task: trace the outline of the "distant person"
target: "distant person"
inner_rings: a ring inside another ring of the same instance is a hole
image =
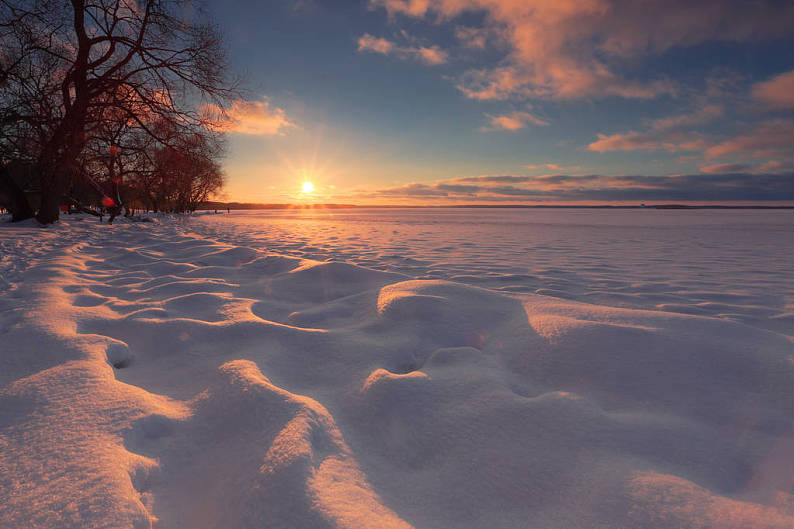
[[[231,208],[227,207],[227,214],[231,213],[230,212],[230,209]]]

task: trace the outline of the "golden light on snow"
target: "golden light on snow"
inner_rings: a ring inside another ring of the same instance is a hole
[[[310,194],[314,192],[314,187],[313,183],[309,181],[305,181],[302,185],[302,192],[306,194]]]

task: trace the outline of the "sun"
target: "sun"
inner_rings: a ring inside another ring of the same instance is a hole
[[[302,184],[302,192],[306,194],[311,194],[314,190],[314,186],[312,182],[306,181]]]

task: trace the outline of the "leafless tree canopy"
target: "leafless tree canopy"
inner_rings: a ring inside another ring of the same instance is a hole
[[[144,174],[162,167],[162,152],[182,152],[187,159],[211,161],[219,184],[223,181],[216,159],[222,152],[220,139],[202,109],[209,103],[222,109],[235,94],[236,84],[229,79],[224,49],[218,31],[207,22],[199,4],[186,0],[0,0],[0,153],[5,163],[14,160],[34,165],[39,180],[31,185],[37,186],[41,196],[37,217],[44,224],[58,219],[59,206],[78,189],[101,188],[100,182],[108,182],[114,190],[95,189],[96,193],[119,193],[119,179],[130,189],[135,181],[145,179]],[[6,188],[15,183],[5,174]]]

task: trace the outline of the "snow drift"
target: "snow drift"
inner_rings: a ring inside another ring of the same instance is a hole
[[[183,226],[167,223],[87,227],[73,219],[56,228],[2,227],[2,250],[15,256],[3,261],[5,285],[0,304],[0,527],[226,528],[581,528],[794,528],[794,426],[794,347],[787,336],[736,322],[688,314],[604,307],[532,294],[513,295],[442,280],[420,280],[340,262],[322,262],[266,253],[265,248],[238,246],[194,235]]]

